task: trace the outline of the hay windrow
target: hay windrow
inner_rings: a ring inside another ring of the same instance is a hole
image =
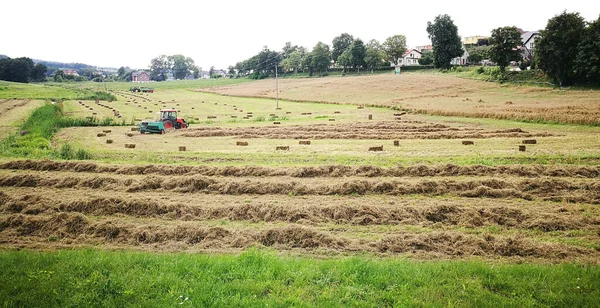
[[[15,160],[0,164],[0,169],[9,170],[56,171],[83,173],[135,175],[153,174],[166,175],[193,175],[239,177],[273,177],[286,176],[302,178],[309,177],[344,177],[353,176],[376,177],[413,177],[446,176],[482,176],[505,175],[534,178],[545,177],[600,178],[600,166],[580,166],[568,165],[564,166],[546,165],[516,165],[494,166],[473,165],[461,166],[450,164],[400,166],[389,168],[385,168],[374,166],[353,166],[333,165],[327,166],[278,168],[254,166],[227,166],[223,167],[201,166],[144,165],[140,166],[130,166],[99,164],[87,162],[65,162],[45,160],[38,161],[30,160]]]
[[[497,138],[525,138],[554,136],[549,133],[530,133],[518,128],[488,131],[477,128],[455,128],[440,124],[396,121],[390,122],[340,124],[334,125],[324,124],[302,125],[294,125],[282,127],[274,126],[258,127],[208,127],[192,128],[181,135],[185,137],[233,137],[243,139],[259,138],[274,139],[364,139],[387,140],[410,139],[474,139]]]
[[[527,200],[542,198],[549,200],[567,200],[596,204],[600,204],[600,180],[579,180],[560,178],[536,178],[530,179],[508,178],[486,178],[470,179],[446,177],[421,179],[367,178],[335,178],[335,180],[317,181],[306,179],[281,177],[277,179],[244,177],[239,179],[226,177],[186,176],[173,177],[169,176],[146,175],[133,178],[122,178],[117,175],[100,177],[80,175],[65,177],[40,173],[32,174],[0,175],[0,187],[39,187],[93,189],[133,192],[150,191],[173,191],[183,193],[215,193],[229,195],[255,194],[334,195],[358,195],[373,194],[406,195],[419,194],[431,196],[438,196],[450,194],[473,198],[519,198]]]
[[[359,240],[332,233],[320,231],[308,226],[291,225],[280,227],[269,227],[263,230],[243,229],[232,229],[224,227],[206,227],[188,223],[173,225],[141,224],[108,219],[91,223],[84,215],[76,213],[71,214],[61,213],[44,217],[32,217],[18,214],[0,219],[0,240],[6,236],[18,235],[23,239],[45,239],[51,236],[56,236],[73,245],[91,243],[106,243],[116,247],[134,247],[149,246],[169,251],[169,247],[193,249],[244,249],[258,244],[284,250],[291,249],[301,249],[305,250],[322,249],[339,252],[364,251],[391,254],[411,254],[417,256],[453,258],[461,258],[474,256],[485,257],[514,257],[553,260],[570,260],[574,258],[597,259],[600,253],[594,250],[560,244],[541,243],[519,236],[497,236],[487,235],[479,236],[445,231],[420,234],[406,233],[387,236],[381,239],[365,239]]]

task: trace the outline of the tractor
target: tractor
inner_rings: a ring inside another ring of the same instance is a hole
[[[160,117],[155,121],[141,121],[139,128],[141,134],[147,133],[159,133],[163,134],[166,133],[167,129],[173,128],[178,129],[183,129],[189,127],[184,118],[177,117],[177,110],[173,109],[164,109],[160,111]]]

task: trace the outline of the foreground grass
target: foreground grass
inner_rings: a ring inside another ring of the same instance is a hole
[[[130,306],[145,307],[158,307],[178,305],[201,306],[366,306],[374,307],[391,306],[516,306],[591,307],[600,302],[600,268],[592,265],[490,264],[474,261],[438,261],[426,262],[397,259],[373,259],[369,257],[353,257],[332,259],[280,256],[259,250],[250,250],[237,256],[228,255],[157,254],[138,252],[114,252],[90,250],[40,252],[8,250],[0,253],[0,298],[4,307],[42,307],[46,306],[77,307],[105,306],[114,307]]]

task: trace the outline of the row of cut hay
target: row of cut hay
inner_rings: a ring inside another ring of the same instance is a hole
[[[491,176],[506,175],[531,178],[548,177],[600,178],[600,166],[552,165],[509,165],[497,166],[471,165],[461,166],[452,164],[400,166],[389,168],[374,166],[355,166],[333,165],[309,167],[288,167],[230,166],[225,167],[203,166],[144,165],[123,165],[101,164],[90,162],[56,161],[46,160],[37,161],[33,160],[14,160],[0,164],[0,169],[11,170],[89,172],[97,173],[139,175],[144,174],[177,175],[230,176],[236,177],[245,176],[287,176],[299,178],[312,177],[345,177],[349,176],[370,177],[409,177],[460,176]],[[247,145],[245,141],[238,145]]]
[[[328,203],[320,205],[308,205],[291,203],[281,204],[264,204],[254,203],[232,204],[216,204],[207,202],[201,206],[194,204],[182,204],[175,202],[165,203],[148,198],[144,199],[117,197],[76,198],[75,200],[58,200],[39,195],[10,195],[0,192],[0,213],[35,215],[47,213],[66,212],[98,216],[127,215],[139,218],[160,217],[164,219],[173,219],[189,221],[224,219],[240,221],[291,222],[329,223],[359,225],[406,225],[429,226],[435,224],[471,228],[495,225],[505,227],[538,230],[546,232],[572,230],[584,230],[598,231],[600,223],[598,218],[589,217],[576,210],[563,207],[552,209],[534,206],[527,208],[510,205],[478,206],[459,206],[452,202],[429,206],[414,206]]]
[[[466,179],[430,179],[408,180],[380,179],[337,179],[333,181],[318,181],[281,178],[265,179],[238,179],[197,176],[142,176],[135,178],[122,179],[121,177],[91,176],[72,176],[68,178],[44,174],[19,174],[0,176],[0,187],[43,187],[84,189],[85,188],[134,192],[160,190],[187,193],[200,192],[230,195],[251,194],[335,195],[355,195],[374,194],[407,195],[417,194],[433,196],[438,196],[450,194],[469,198],[511,198],[552,200],[600,204],[600,180],[575,181],[570,179],[545,178],[537,179]]]
[[[416,113],[440,116],[467,117],[472,118],[486,118],[504,120],[513,120],[527,122],[574,124],[579,125],[600,126],[600,112],[591,113],[589,112],[584,113],[572,112],[558,112],[560,111],[546,112],[537,111],[531,112],[526,110],[522,110],[517,112],[510,112],[499,110],[492,112],[463,111],[437,110],[420,109],[416,110],[412,110],[411,112]]]
[[[0,239],[5,240],[9,239],[16,245],[47,243],[50,236],[60,237],[65,245],[85,245],[103,243],[118,247],[139,248],[152,247],[157,250],[177,250],[192,248],[200,250],[211,249],[245,249],[257,244],[278,249],[324,249],[342,252],[363,251],[376,253],[399,254],[409,253],[416,256],[460,258],[475,256],[495,258],[500,257],[541,259],[552,260],[575,260],[593,262],[599,257],[600,253],[594,249],[577,247],[554,243],[544,243],[520,236],[481,235],[467,234],[450,231],[440,231],[416,234],[407,232],[384,236],[380,239],[365,238],[358,240],[343,235],[321,231],[312,227],[294,225],[249,229],[218,227],[205,227],[193,222],[176,224],[138,223],[116,219],[107,219],[93,220],[80,213],[61,213],[48,216],[9,215],[0,219]]]

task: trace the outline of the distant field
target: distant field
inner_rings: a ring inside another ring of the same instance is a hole
[[[600,125],[600,91],[588,90],[561,90],[544,87],[505,85],[491,82],[485,82],[438,74],[405,73],[400,75],[387,74],[383,75],[351,77],[296,79],[284,79],[279,82],[280,98],[297,101],[306,101],[361,105],[386,106],[434,115],[471,117],[594,125]],[[250,83],[199,90],[228,95],[254,97],[275,97],[274,80],[264,80]]]

